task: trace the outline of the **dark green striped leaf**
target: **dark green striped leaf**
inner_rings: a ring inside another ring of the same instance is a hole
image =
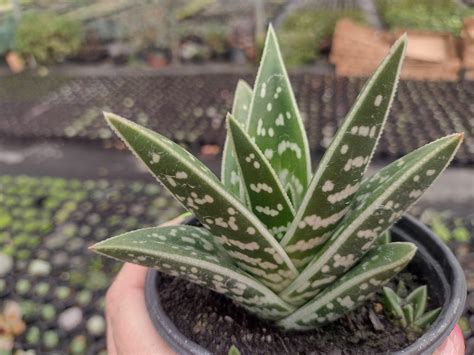
[[[245,194],[248,198],[250,207],[259,220],[264,223],[272,235],[279,240],[281,239],[292,220],[294,216],[294,212],[290,202],[273,169],[267,160],[255,144],[231,115],[227,115],[228,129],[231,135],[231,141],[234,147],[234,155],[237,159],[241,176],[244,183]]]
[[[406,44],[406,38],[402,37],[397,42],[363,89],[323,157],[309,186],[301,206],[298,210],[295,218],[287,233],[281,243],[297,268],[301,270],[305,267],[314,254],[327,239],[340,220],[344,217],[370,161],[381,133],[395,93]]]
[[[205,228],[211,232],[240,268],[248,272],[273,290],[278,291],[287,286],[289,282],[296,277],[297,272],[292,263],[279,244],[260,221],[240,202],[227,192],[219,180],[200,162],[188,152],[168,139],[154,132],[116,115],[106,113],[106,119],[128,146],[146,165],[154,176],[165,186],[184,207],[193,212]]]
[[[365,198],[356,202],[357,207],[353,208],[330,238],[316,254],[311,262],[291,285],[280,294],[283,299],[293,304],[303,304],[313,296],[356,263],[371,247],[379,235],[390,228],[402,215],[423,193],[433,182],[449,163],[457,150],[462,140],[462,134],[454,134],[435,141],[411,153],[388,166],[379,174],[367,182],[371,186],[371,190]]]
[[[233,149],[230,149],[229,132],[227,132],[223,153],[221,169],[221,180],[227,191],[242,201],[245,201],[245,196],[242,190],[240,173],[234,156]],[[246,127],[249,112],[252,94],[252,88],[244,81],[239,79],[235,92],[232,110],[232,115],[242,127]]]
[[[297,209],[307,187],[311,171],[311,164],[306,134],[304,128],[284,64],[273,28],[269,26],[262,56],[254,87],[249,119],[247,127],[247,132],[270,162],[281,182],[282,186],[291,185],[294,193],[292,202]]]
[[[398,242],[384,245],[370,251],[358,265],[327,287],[313,299],[287,317],[276,323],[286,329],[297,330],[310,329],[334,320],[361,304],[383,285],[405,267],[415,254],[416,248],[415,244]]]
[[[270,290],[238,268],[214,241],[214,236],[205,229],[191,226],[170,226],[146,228],[123,234],[98,243],[90,248],[96,252],[125,262],[129,262],[157,269],[163,273],[182,278],[210,289],[227,296],[261,318],[268,319],[278,319],[292,312],[293,308],[284,302]]]

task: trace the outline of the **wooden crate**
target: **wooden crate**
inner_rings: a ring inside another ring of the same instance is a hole
[[[382,31],[376,31],[369,27],[357,24],[348,19],[341,19],[336,25],[335,31],[333,36],[332,47],[330,57],[330,62],[336,66],[336,74],[342,76],[368,76],[374,71],[387,53],[390,47],[390,41],[387,37],[387,33]]]
[[[462,43],[461,47],[462,51],[462,61],[463,67],[467,69],[474,68],[474,18],[465,18],[463,24],[463,28],[461,32],[461,39]]]
[[[410,30],[399,30],[394,33],[397,37],[407,32],[408,37],[408,43],[405,60],[402,70],[401,77],[406,79],[423,80],[435,80],[454,81],[458,80],[461,67],[461,60],[457,49],[457,45],[453,36],[449,33],[444,33],[428,31]]]
[[[408,44],[405,61],[402,70],[401,77],[406,79],[425,80],[442,80],[453,81],[458,79],[461,66],[461,62],[454,38],[449,34],[423,31],[407,30],[400,30],[393,32],[376,31],[369,27],[357,24],[347,19],[341,19],[336,26],[330,58],[330,62],[336,66],[336,74],[342,76],[368,76],[375,70],[397,38],[405,32],[408,34]]]

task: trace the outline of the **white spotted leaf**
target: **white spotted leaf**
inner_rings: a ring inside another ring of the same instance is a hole
[[[283,299],[293,304],[300,304],[305,303],[336,278],[345,272],[363,256],[382,233],[390,228],[402,215],[423,193],[434,181],[450,162],[462,141],[463,134],[455,134],[437,140],[418,149],[386,167],[372,178],[368,179],[362,191],[370,190],[363,199],[354,202],[354,206],[336,229],[329,239],[317,252],[310,263],[292,284],[280,294]]]
[[[167,227],[156,227],[141,229],[110,238],[94,245],[91,249],[96,252],[125,262],[129,262],[156,269],[164,273],[181,278],[213,290],[230,298],[251,312],[259,317],[272,320],[281,318],[293,312],[293,307],[283,301],[269,289],[239,269],[214,241],[214,236],[205,229],[191,226],[169,226]]]
[[[298,330],[311,329],[335,320],[361,304],[407,265],[416,253],[416,247],[413,243],[396,242],[380,246],[370,251],[359,263],[343,276],[332,283],[310,301],[285,318],[276,323],[285,329]]]
[[[307,139],[303,124],[283,61],[275,33],[273,28],[269,26],[263,52],[254,87],[249,118],[247,126],[247,132],[267,158],[276,172],[283,186],[290,184],[294,193],[292,201],[296,209],[307,187],[311,171],[311,164]]]
[[[293,222],[281,243],[299,270],[303,269],[314,254],[327,239],[338,223],[345,215],[354,195],[357,191],[374,151],[381,133],[395,93],[406,45],[406,38],[402,37],[395,43],[390,52],[364,87],[322,159],[313,177],[299,209]]]
[[[229,136],[230,132],[228,130],[226,137],[223,153],[221,168],[221,180],[227,191],[242,201],[245,201],[245,196],[242,189],[240,173],[234,155],[233,151],[230,147]],[[232,109],[232,115],[242,127],[245,127],[248,119],[252,93],[252,89],[245,81],[239,80],[235,91]]]
[[[238,266],[275,291],[278,291],[285,287],[297,276],[297,272],[291,261],[276,240],[259,220],[237,199],[226,191],[224,186],[202,163],[183,148],[164,137],[133,122],[113,114],[106,113],[106,118],[109,124],[124,141],[136,156],[144,162],[154,176],[166,187],[183,206],[193,213],[206,229],[210,231]]]
[[[228,130],[230,134],[234,152],[243,182],[243,187],[248,198],[250,207],[259,220],[263,222],[272,235],[279,240],[281,239],[294,216],[294,212],[289,199],[279,181],[275,172],[268,161],[263,154],[241,127],[233,117],[229,114],[227,118]]]

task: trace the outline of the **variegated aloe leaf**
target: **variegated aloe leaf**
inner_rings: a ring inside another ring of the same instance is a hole
[[[322,291],[319,295],[287,317],[276,323],[286,329],[299,330],[310,329],[334,320],[361,304],[383,285],[405,267],[415,254],[416,246],[411,243],[396,242],[380,246],[366,254],[359,264]]]
[[[267,158],[276,172],[283,186],[291,185],[294,193],[292,201],[296,209],[298,207],[308,184],[311,171],[311,164],[306,134],[283,61],[274,30],[270,24],[268,31],[262,56],[254,87],[249,118],[247,128],[247,132]]]
[[[237,199],[227,192],[219,180],[200,162],[183,148],[164,137],[117,115],[106,113],[106,119],[111,126],[125,142],[132,151],[144,162],[151,172],[187,209],[192,211],[205,228],[209,230],[237,264],[241,268],[251,274],[274,291],[279,291],[296,277],[297,272],[292,263],[279,244],[260,221],[241,203]]]
[[[213,235],[205,229],[191,226],[168,226],[147,228],[126,233],[95,244],[91,249],[98,253],[123,261],[154,268],[169,275],[180,277],[225,295],[242,305],[257,316],[267,319],[277,319],[289,314],[294,309],[284,302],[270,290],[238,268],[227,255],[214,244]]]
[[[241,176],[244,183],[245,195],[248,196],[250,207],[259,220],[264,223],[271,234],[280,241],[294,217],[293,207],[278,179],[275,172],[268,161],[260,150],[232,116],[229,114],[227,118],[228,126],[228,132],[230,132],[234,153],[237,159]]]
[[[418,149],[388,166],[373,179],[367,181],[371,189],[364,199],[357,201],[357,207],[351,210],[330,238],[315,255],[313,260],[291,285],[280,294],[283,299],[293,304],[300,304],[304,303],[318,293],[321,288],[330,283],[356,263],[364,253],[368,251],[378,236],[396,222],[409,207],[417,200],[449,163],[457,150],[462,140],[463,134],[455,134],[440,139]]]
[[[234,155],[233,151],[230,147],[229,136],[230,132],[227,132],[223,153],[221,169],[221,180],[227,191],[244,202],[245,198],[242,190],[240,174]],[[239,80],[235,92],[232,110],[232,115],[242,127],[245,127],[249,114],[250,102],[251,104],[252,91],[251,87],[243,80]]]
[[[395,93],[406,44],[405,35],[395,43],[390,52],[364,87],[341,127],[324,155],[304,197],[303,201],[290,228],[281,243],[298,269],[303,269],[317,250],[327,239],[340,220],[344,217],[369,163],[381,133]]]

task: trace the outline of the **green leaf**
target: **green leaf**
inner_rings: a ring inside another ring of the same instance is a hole
[[[427,286],[425,285],[419,287],[410,293],[406,298],[409,303],[413,305],[414,309],[414,320],[416,320],[420,318],[424,313],[426,309],[427,299]]]
[[[252,138],[268,160],[276,172],[283,186],[290,184],[294,192],[293,201],[295,208],[297,208],[307,187],[311,171],[311,164],[307,139],[304,128],[292,89],[282,58],[276,36],[271,25],[268,30],[264,48],[254,87],[247,130],[248,134]]]
[[[230,149],[229,134],[228,130],[226,137],[223,153],[221,169],[221,180],[227,191],[242,201],[246,200],[242,190],[241,179],[236,160],[233,153],[233,149]],[[248,119],[252,93],[251,87],[244,80],[239,80],[236,89],[233,103],[232,112],[233,117],[237,120],[242,127],[245,127]]]
[[[407,290],[405,282],[403,280],[399,280],[398,284],[397,285],[396,291],[397,295],[401,298],[406,298],[408,294],[408,290]]]
[[[144,162],[151,172],[187,209],[192,211],[205,228],[209,230],[241,269],[245,270],[274,291],[279,291],[288,285],[297,275],[297,271],[279,244],[260,221],[239,201],[227,192],[219,180],[200,162],[183,148],[164,137],[119,116],[106,113],[106,119],[111,126],[119,135],[133,152]]]
[[[441,312],[442,308],[438,308],[426,313],[416,320],[414,321],[413,325],[414,325],[422,329],[426,328],[433,323]]]
[[[287,233],[281,243],[299,270],[303,269],[309,262],[314,254],[327,239],[338,223],[345,215],[362,179],[379,139],[395,93],[406,45],[406,37],[404,36],[395,43],[390,52],[364,87],[345,120],[322,159],[310,184],[294,220]]]
[[[367,181],[364,190],[371,190],[361,199],[355,201],[354,206],[337,228],[330,238],[314,256],[313,260],[291,285],[280,294],[286,301],[295,304],[301,304],[312,298],[323,287],[328,284],[351,267],[369,250],[376,239],[381,233],[390,228],[433,182],[449,163],[457,150],[462,140],[462,134],[455,134],[443,138],[422,147],[384,168],[381,172]]]
[[[228,355],[241,355],[241,353],[238,348],[234,345],[232,345],[229,350],[228,353]]]
[[[370,251],[361,262],[344,275],[327,287],[313,299],[287,317],[276,323],[286,329],[297,330],[310,329],[334,320],[361,304],[383,285],[399,272],[414,257],[417,247],[411,243],[398,242],[384,245]]]
[[[406,321],[408,324],[412,324],[414,319],[414,310],[413,305],[409,304],[408,304],[403,307],[403,311]]]
[[[391,238],[390,233],[387,229],[387,231],[383,232],[376,240],[374,244],[375,245],[380,245],[387,244],[391,242]]]
[[[452,234],[455,240],[462,243],[464,242],[468,242],[470,239],[470,235],[469,231],[466,227],[462,226],[458,226],[453,230]]]
[[[225,295],[243,306],[257,316],[267,319],[277,319],[292,312],[292,307],[286,304],[270,290],[238,268],[226,254],[215,244],[213,235],[205,229],[191,226],[170,226],[168,227],[155,227],[142,229],[126,233],[95,244],[91,249],[98,253],[123,261],[137,264],[157,269],[164,273],[185,279]]]
[[[384,307],[386,312],[397,321],[398,321],[402,327],[407,327],[407,322],[405,314],[400,304],[401,301],[399,297],[391,288],[387,287],[383,287],[383,291]]]
[[[264,223],[271,234],[280,240],[286,231],[294,216],[294,212],[290,202],[273,169],[259,149],[231,115],[229,114],[227,118],[228,128],[234,148],[234,154],[237,158],[240,174],[244,183],[245,195],[248,196],[250,207],[259,220]]]

